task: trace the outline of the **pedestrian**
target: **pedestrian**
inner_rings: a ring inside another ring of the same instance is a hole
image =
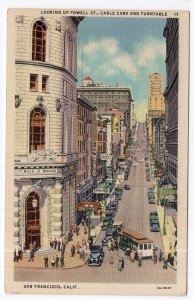
[[[55,264],[56,268],[58,268],[59,260],[58,254],[57,256],[56,254],[55,260]]]
[[[159,260],[161,263],[163,255],[163,252],[160,248],[159,253]]]
[[[122,270],[124,267],[124,262],[123,258],[119,258],[118,267],[118,271],[122,271]]]
[[[108,250],[111,251],[111,240],[108,240]]]
[[[85,222],[83,218],[82,217],[82,222],[81,220],[82,226],[84,226]]]
[[[77,254],[79,254],[80,250],[80,245],[78,241],[76,245]]]
[[[21,247],[19,247],[18,254],[20,260],[22,260],[23,256],[23,252]]]
[[[77,226],[75,222],[73,225],[73,230],[76,234],[77,230]]]
[[[61,246],[61,241],[59,239],[58,244],[58,252],[60,252]]]
[[[53,248],[56,249],[57,243],[56,238],[54,238],[53,243]]]
[[[115,243],[115,250],[118,251],[118,242],[116,238]]]
[[[83,247],[82,252],[82,258],[85,262],[85,256],[86,252],[85,254],[85,248],[87,247]]]
[[[141,267],[142,265],[142,257],[141,252],[138,256],[138,266]]]
[[[36,239],[33,243],[34,251],[35,253],[37,250],[37,244]]]
[[[54,256],[52,257],[51,258],[51,265],[54,269],[55,265],[55,260]]]
[[[50,248],[53,248],[53,240],[51,236],[50,241]]]
[[[154,261],[154,264],[158,263],[157,262],[157,258],[158,260],[157,254],[155,253],[153,261]]]
[[[134,250],[131,250],[130,257],[130,261],[133,262],[135,261],[135,254]]]
[[[87,227],[88,226],[84,225],[84,234],[87,234]]]
[[[80,228],[78,227],[80,226],[76,226],[76,231],[77,237],[79,234]]]
[[[61,255],[60,260],[61,268],[65,267],[64,266],[64,256]]]
[[[177,240],[175,240],[174,247],[175,250],[177,246]]]
[[[72,245],[71,250],[71,257],[74,257],[75,253],[75,247],[76,246]]]
[[[34,261],[34,249],[32,249],[34,248],[30,249],[30,255],[29,262],[32,261]]]
[[[45,268],[48,268],[48,258],[47,254],[44,258],[44,264]]]
[[[17,252],[15,248],[14,251],[14,262],[17,261],[18,262],[17,256]]]
[[[83,258],[83,247],[81,247],[80,250],[79,254],[81,261]]]
[[[164,262],[163,269],[167,269],[168,267],[168,262],[167,258],[164,258]]]

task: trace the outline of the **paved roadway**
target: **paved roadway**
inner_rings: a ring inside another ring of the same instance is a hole
[[[65,270],[23,269],[15,268],[15,280],[30,281],[42,281],[44,277],[45,282],[57,281],[70,282],[91,282],[134,283],[145,283],[172,284],[176,282],[176,271],[170,268],[164,271],[162,262],[156,264],[155,265],[151,259],[144,260],[142,268],[138,268],[137,262],[131,263],[128,258],[125,257],[122,250],[112,252],[114,264],[110,264],[110,253],[105,246],[105,258],[101,267],[89,267],[86,265],[80,268]],[[154,233],[150,232],[149,223],[149,212],[156,209],[154,204],[149,204],[147,198],[147,190],[149,186],[152,186],[152,183],[146,181],[146,171],[145,162],[138,162],[137,166],[132,166],[128,180],[124,182],[130,184],[131,190],[124,190],[122,199],[119,203],[119,208],[115,218],[115,220],[122,220],[125,228],[133,229],[146,235],[149,239],[153,240],[155,244],[158,248],[162,248],[162,239],[160,233]],[[143,124],[139,123],[136,145],[137,144],[135,156],[139,159],[143,158],[146,146],[146,142],[144,139],[144,131]],[[124,257],[125,261],[125,269],[120,273],[117,268],[119,257]],[[104,234],[102,231],[97,241],[99,243],[102,239]]]

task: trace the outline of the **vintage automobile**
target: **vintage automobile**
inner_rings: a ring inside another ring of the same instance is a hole
[[[101,266],[102,263],[104,259],[104,253],[103,249],[101,245],[95,245],[90,247],[90,252],[87,263],[89,267],[90,266],[94,266],[92,265]]]
[[[125,190],[130,190],[132,188],[127,184],[125,184],[124,187]]]
[[[150,222],[150,231],[153,232],[160,232],[160,228],[159,221],[157,220],[152,220],[154,221]]]
[[[121,229],[118,227],[111,227],[113,228],[108,228],[105,233],[105,237],[102,241],[102,245],[105,246],[109,245],[108,244],[108,241],[113,239],[117,238],[119,233]]]
[[[153,212],[150,212],[149,218],[150,222],[154,221],[155,219],[155,221],[158,220],[158,215],[156,211],[151,211]]]

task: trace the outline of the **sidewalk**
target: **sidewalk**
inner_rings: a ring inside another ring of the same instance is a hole
[[[77,254],[77,250],[74,257],[71,257],[71,247],[74,243],[75,247],[78,241],[79,241],[80,245],[82,244],[82,240],[83,238],[87,241],[88,237],[88,234],[84,234],[84,228],[81,223],[80,226],[79,224],[80,229],[78,237],[75,232],[73,235],[73,240],[68,242],[66,246],[64,257],[64,266],[65,267],[61,268],[60,263],[58,269],[69,269],[74,268],[81,267],[87,263],[87,259],[89,254],[89,249],[86,250],[85,260],[81,260],[79,254]],[[14,262],[14,267],[27,268],[32,268],[45,269],[44,266],[44,258],[45,254],[41,254],[39,255],[35,253],[34,262],[29,262],[29,256],[25,257],[23,257],[23,261],[19,260],[18,262]],[[48,261],[49,266],[47,267],[52,270],[51,263],[51,259],[54,255],[55,258],[57,254],[59,258],[61,257],[61,253],[56,250],[54,253],[53,249],[51,253],[47,251]],[[94,237],[94,244],[97,239],[98,235],[100,234],[101,226],[99,226],[99,225],[95,227],[96,233],[96,237]]]
[[[164,226],[164,207],[158,204],[158,195],[156,182],[154,182],[155,186],[155,193],[156,205],[156,209],[158,214],[160,226],[161,233],[163,242],[164,254],[167,259],[169,252],[174,258],[174,266],[169,265],[171,264],[168,265],[176,270],[177,268],[177,260],[175,255],[175,251],[174,247],[176,239],[177,239],[175,235],[176,228],[172,217],[167,215],[165,217],[165,222],[166,234],[165,236],[163,232]]]

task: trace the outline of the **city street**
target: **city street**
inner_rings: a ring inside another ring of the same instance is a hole
[[[167,270],[163,268],[163,262],[153,263],[152,259],[144,259],[142,267],[138,267],[137,260],[133,263],[126,257],[121,249],[118,251],[113,251],[112,254],[104,246],[105,258],[101,266],[102,267],[90,267],[86,265],[74,269],[62,270],[19,268],[15,267],[15,281],[45,281],[50,282],[54,281],[73,282],[92,282],[133,283],[161,283],[172,284],[176,283],[176,271],[169,267]],[[155,209],[156,211],[155,204],[148,204],[147,192],[148,188],[152,186],[152,181],[146,181],[146,170],[144,158],[144,154],[146,149],[146,138],[144,137],[145,131],[143,123],[139,123],[138,127],[136,145],[136,151],[133,156],[137,158],[137,166],[132,165],[128,180],[124,180],[123,184],[129,184],[132,190],[123,190],[122,200],[119,201],[119,208],[114,221],[122,221],[125,229],[132,229],[143,234],[149,239],[153,241],[156,247],[163,249],[162,237],[160,232],[151,232],[149,222],[149,213]],[[118,263],[119,257],[124,257],[125,265],[123,272],[118,272]],[[96,244],[100,244],[104,236],[104,231],[102,231],[97,240]],[[113,264],[110,264],[111,254],[113,259]]]

